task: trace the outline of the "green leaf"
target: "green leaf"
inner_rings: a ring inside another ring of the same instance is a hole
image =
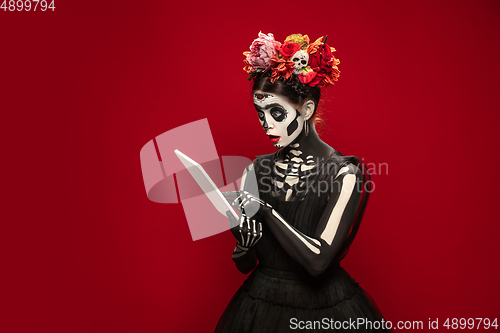
[[[248,79],[248,81],[251,81],[258,73],[258,71],[251,73]]]

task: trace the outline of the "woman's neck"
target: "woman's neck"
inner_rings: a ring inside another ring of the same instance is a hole
[[[285,147],[278,152],[278,157],[281,161],[285,160],[287,156],[290,156],[290,151],[295,150],[301,152],[300,156],[304,158],[308,156],[312,156],[316,160],[323,158],[328,157],[334,149],[321,140],[318,135],[312,122],[309,120],[309,128],[308,135],[306,135],[304,129],[302,131],[296,139],[289,145]],[[297,154],[292,154],[292,156],[297,156]]]

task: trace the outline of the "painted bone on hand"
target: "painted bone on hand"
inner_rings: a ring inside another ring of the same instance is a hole
[[[239,191],[239,193],[235,200],[234,200],[231,205],[242,212],[246,212],[247,215],[252,216],[256,214],[269,212],[274,208],[270,205],[249,192],[242,190],[244,191]]]
[[[230,204],[241,212],[238,220],[238,222],[228,210],[227,215],[231,226],[237,226],[230,229],[238,242],[235,251],[238,250],[246,252],[250,247],[255,245],[262,236],[262,224],[251,218],[246,212],[250,211],[254,212],[250,216],[254,216],[256,211],[258,211],[260,206],[254,202],[259,199],[245,191],[234,191],[230,192],[223,192],[223,195]],[[242,202],[243,202],[247,203],[246,209]]]
[[[286,252],[313,276],[318,276],[325,272],[337,256],[348,236],[352,225],[356,217],[361,199],[362,187],[356,185],[365,181],[362,172],[356,165],[350,163],[341,167],[336,174],[330,175],[331,186],[330,193],[326,206],[317,223],[315,233],[307,235],[293,226],[271,206],[250,193],[245,191],[240,191],[232,203],[233,207],[244,210],[248,216],[252,216],[249,210],[259,213],[269,230],[276,238]],[[254,268],[255,259],[247,266]],[[233,253],[233,259],[236,263],[235,257],[236,253]],[[243,256],[237,259],[245,258]]]
[[[239,217],[238,226],[231,229],[231,230],[237,241],[237,244],[244,250],[248,250],[248,248],[255,245],[262,236],[262,224],[254,219],[249,218],[244,212]],[[228,211],[228,217],[232,222],[236,222],[233,217]]]
[[[241,256],[248,252],[249,248],[255,245],[259,241],[262,236],[262,224],[254,219],[249,218],[243,211],[240,215],[238,222],[238,226],[231,229],[231,231],[236,239],[237,243],[236,247],[233,252],[233,258]],[[227,215],[232,225],[236,223],[236,221],[231,213],[228,210]]]

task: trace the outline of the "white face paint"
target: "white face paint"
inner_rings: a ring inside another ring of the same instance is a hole
[[[275,147],[279,149],[285,147],[294,141],[299,135],[303,128],[304,118],[297,109],[282,97],[275,94],[266,93],[259,91],[255,91],[253,95],[254,101],[254,105],[258,113],[259,119],[261,124],[269,138]]]

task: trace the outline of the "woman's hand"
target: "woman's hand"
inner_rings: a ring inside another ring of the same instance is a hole
[[[233,216],[230,211],[227,211],[227,215],[230,221],[231,225],[237,224],[237,226],[232,228],[231,231],[236,239],[237,243],[232,255],[232,259],[235,263],[239,271],[245,274],[249,273],[257,264],[257,258],[255,249],[253,246],[259,241],[262,236],[262,224],[254,219],[249,218],[243,211],[239,217],[238,222]]]
[[[237,226],[231,229],[231,233],[232,232],[237,241],[237,247],[240,251],[247,252],[249,248],[255,245],[262,236],[262,224],[254,219],[249,218],[244,211],[241,214],[238,221],[236,221],[232,214],[228,210],[227,215],[230,221],[231,225],[238,224]]]
[[[264,213],[266,227],[276,238],[286,252],[313,276],[318,276],[325,272],[340,251],[344,251],[344,244],[350,245],[348,238],[351,228],[358,217],[362,215],[362,210],[358,210],[358,206],[364,209],[367,196],[363,194],[363,187],[355,185],[365,181],[361,169],[352,163],[341,166],[336,174],[332,173],[328,179],[331,183],[330,196],[319,221],[312,221],[317,225],[314,234],[307,235],[287,221],[281,214],[261,200],[243,191],[238,197],[239,207],[246,209],[258,205],[260,214]]]
[[[254,212],[252,211],[248,211],[238,205],[235,206],[242,212],[236,221],[233,212],[228,211],[227,213],[231,226],[235,226],[231,230],[237,241],[237,243],[232,255],[232,259],[240,272],[247,274],[254,269],[257,264],[257,257],[256,250],[254,246],[262,236],[262,224],[254,219],[251,219],[259,209]],[[247,182],[247,173],[253,170],[253,164],[246,167],[242,177],[241,184],[241,189],[248,189],[253,192],[258,193],[256,179],[255,184]],[[242,191],[236,191],[232,192],[223,192],[224,196],[230,205],[234,207],[238,197],[241,195]],[[253,172],[253,178],[255,178],[255,174]]]
[[[250,216],[254,216],[255,214],[259,214],[263,216],[266,216],[272,211],[273,207],[249,192],[243,190],[238,192],[238,194],[231,204],[234,207],[242,212],[246,212]]]

